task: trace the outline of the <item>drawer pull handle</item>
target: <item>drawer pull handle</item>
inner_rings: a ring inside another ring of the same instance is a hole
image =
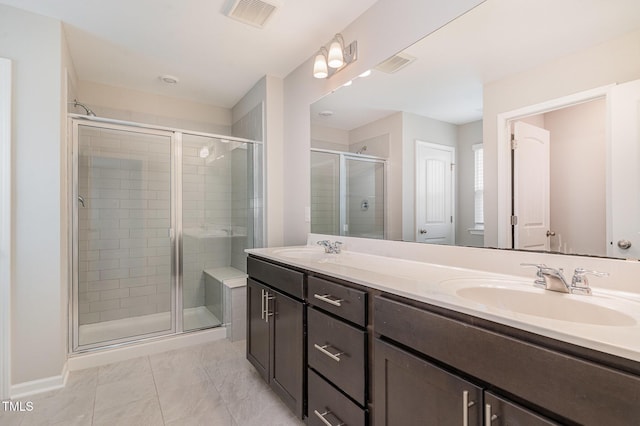
[[[321,346],[317,344],[314,344],[315,349],[316,349],[329,357],[337,362],[340,362],[340,356],[344,354],[344,352],[339,352],[335,354],[332,353],[325,349],[332,346],[328,344]]]
[[[340,307],[342,302],[344,301],[343,299],[339,299],[335,300],[329,298],[329,294],[322,295],[316,294],[314,294],[314,297],[325,302],[335,306]]]
[[[314,409],[314,413],[325,425],[329,426],[333,426],[329,421],[325,419],[325,416],[331,413],[332,412],[327,410],[323,413],[321,413]],[[345,423],[340,421],[336,416],[336,418],[340,422],[337,426],[341,426],[345,425]]]
[[[486,403],[485,408],[485,425],[490,425],[494,420],[498,419],[498,416],[494,414],[493,416],[491,413],[491,405]]]

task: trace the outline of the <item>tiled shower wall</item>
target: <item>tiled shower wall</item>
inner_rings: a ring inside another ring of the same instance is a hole
[[[231,159],[227,152],[229,143],[222,143],[217,139],[188,135],[184,135],[183,162],[183,302],[184,308],[203,306],[205,302],[205,278],[202,271],[206,269],[222,267],[230,265],[231,208]],[[211,147],[211,154],[206,158],[201,158],[198,151],[204,146]]]
[[[78,194],[85,199],[85,207],[79,206],[78,217],[79,285],[78,292],[80,325],[166,311],[170,310],[171,249],[168,231],[170,226],[170,139],[166,136],[153,136],[80,126],[78,177]]]

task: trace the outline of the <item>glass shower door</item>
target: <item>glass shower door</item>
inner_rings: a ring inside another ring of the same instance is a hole
[[[359,237],[384,239],[384,216],[385,212],[384,191],[384,165],[382,161],[357,158],[345,155],[345,173],[346,177],[345,190],[346,221],[348,226],[345,235]]]
[[[173,241],[174,218],[171,201],[174,190],[172,167],[173,138],[170,132],[126,128],[113,125],[75,124],[74,161],[78,161],[74,169],[74,218],[76,273],[74,279],[74,350],[95,347],[104,342],[118,343],[145,336],[157,336],[175,331],[174,322],[175,253]]]
[[[341,235],[340,188],[340,170],[341,156],[335,153],[316,151],[311,151],[311,232],[320,234],[337,235]]]

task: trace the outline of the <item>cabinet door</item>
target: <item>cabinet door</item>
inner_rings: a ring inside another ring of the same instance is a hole
[[[484,396],[485,400],[485,426],[542,426],[559,425],[551,421],[512,402],[487,391]]]
[[[269,295],[274,297],[268,299],[269,309],[269,320],[271,324],[271,334],[272,356],[270,367],[270,383],[272,388],[283,400],[298,417],[302,418],[303,412],[304,343],[304,304],[279,292],[270,290]]]
[[[266,382],[269,377],[269,369],[270,351],[269,342],[270,338],[269,325],[265,317],[266,311],[266,302],[267,288],[252,279],[248,279],[247,288],[247,358],[256,369]]]
[[[451,374],[420,358],[376,338],[375,344],[374,399],[374,418],[376,426],[449,425],[481,425],[482,393],[481,389],[455,375]]]

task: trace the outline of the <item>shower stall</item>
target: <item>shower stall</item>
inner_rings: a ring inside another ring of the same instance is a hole
[[[216,276],[242,276],[246,269],[244,248],[261,246],[263,233],[262,214],[262,145],[259,141],[139,125],[107,120],[74,117],[69,120],[72,137],[73,284],[71,294],[71,351],[76,352],[224,325],[225,309],[223,286]]]
[[[361,154],[319,149],[313,148],[311,152],[311,233],[384,239],[385,235],[385,177],[386,159]]]

